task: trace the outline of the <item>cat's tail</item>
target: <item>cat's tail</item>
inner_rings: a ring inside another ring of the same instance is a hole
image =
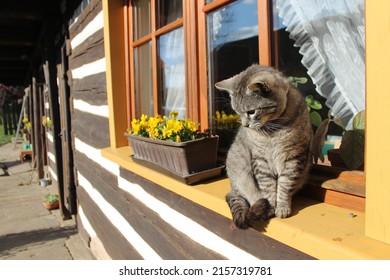
[[[250,206],[248,202],[242,197],[236,194],[229,192],[226,197],[226,201],[228,204],[231,211],[234,224],[239,228],[244,229],[248,228],[253,222],[260,220],[266,220],[270,217],[271,207],[269,201],[266,199],[259,199],[254,205]]]

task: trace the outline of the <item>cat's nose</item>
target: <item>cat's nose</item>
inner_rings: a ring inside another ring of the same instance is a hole
[[[241,122],[242,126],[247,127],[249,127],[249,121],[247,120],[241,120]]]

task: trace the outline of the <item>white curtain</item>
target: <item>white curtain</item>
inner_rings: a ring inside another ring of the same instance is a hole
[[[184,53],[184,47],[183,28],[181,27],[170,32],[160,37],[159,42],[159,56],[161,64],[162,89],[163,90],[164,102],[163,106],[164,114],[167,115],[172,111],[179,112],[178,117],[183,119],[186,115],[185,90]]]
[[[334,116],[340,118],[345,126],[350,127],[353,116],[360,111],[365,109],[365,45],[364,16],[364,0],[276,0],[276,7],[278,14],[290,35],[295,42],[295,46],[300,48],[299,52],[303,55],[302,64],[308,69],[308,74],[312,79],[318,93],[327,99],[326,104],[331,109]]]

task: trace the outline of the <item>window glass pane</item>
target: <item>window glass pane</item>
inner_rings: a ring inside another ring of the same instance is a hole
[[[182,0],[158,0],[157,2],[158,8],[158,12],[157,14],[158,18],[157,20],[158,24],[158,28],[160,28],[178,19],[182,18],[183,15],[182,10]]]
[[[318,120],[327,118],[330,109],[336,121],[330,123],[326,145],[326,148],[339,145],[343,129],[336,122],[342,122],[347,128],[351,126],[353,116],[365,108],[365,49],[364,0],[349,1],[345,0],[314,1],[308,0],[294,1],[288,0],[273,0],[273,19],[275,44],[275,65],[288,76],[299,78],[306,78],[296,85],[305,96],[311,96],[322,103],[322,110],[311,109],[312,114],[317,113],[322,117]],[[314,132],[317,129],[312,120]],[[327,151],[323,149],[325,156]]]
[[[181,27],[159,37],[158,42],[158,46],[159,54],[158,58],[159,76],[159,89],[161,100],[162,114],[168,115],[172,111],[178,112],[180,118],[184,118],[186,114],[185,80],[184,57],[184,48],[183,27]]]
[[[136,116],[139,117],[143,114],[146,114],[150,116],[154,114],[153,107],[154,102],[153,99],[153,87],[152,74],[151,51],[151,42],[148,43],[134,49],[135,83],[135,92],[136,112]]]
[[[133,26],[134,40],[135,41],[150,33],[151,31],[151,15],[150,0],[136,0],[134,1],[133,2],[133,22],[134,22]]]
[[[228,93],[217,90],[214,86],[216,82],[230,77],[240,72],[254,63],[258,63],[259,59],[258,38],[258,25],[257,0],[239,0],[223,7],[207,15],[208,58],[209,80],[210,116],[210,126],[214,128],[216,123],[212,124],[216,111],[223,111],[228,114],[233,113],[230,104],[230,98]]]

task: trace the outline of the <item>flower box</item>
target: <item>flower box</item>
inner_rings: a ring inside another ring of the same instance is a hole
[[[217,159],[218,137],[209,137],[183,142],[175,142],[158,140],[127,134],[131,144],[135,158],[159,164],[165,168],[178,174],[187,175],[199,172],[216,167]]]
[[[136,162],[144,162],[149,168],[155,166],[157,170],[165,169],[168,175],[172,175],[177,178],[183,178],[185,183],[194,183],[194,182],[219,175],[222,168],[217,166],[217,162],[218,136],[207,137],[183,142],[177,142],[158,140],[147,138],[126,133],[132,147],[134,153],[133,157]]]

